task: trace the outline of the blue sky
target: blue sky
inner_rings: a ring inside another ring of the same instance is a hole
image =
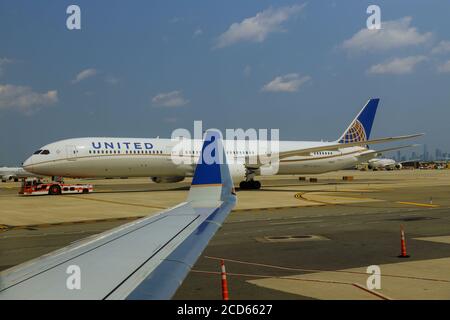
[[[204,127],[231,128],[279,128],[281,139],[298,140],[332,140],[338,137],[369,97],[380,97],[381,101],[373,130],[373,137],[423,132],[428,134],[418,142],[450,151],[449,130],[450,108],[450,1],[421,1],[251,1],[15,1],[1,0],[0,8],[0,164],[11,165],[19,164],[37,147],[59,139],[86,136],[170,137],[171,131],[179,127],[192,129],[194,120],[203,120]],[[382,31],[373,33],[366,29],[367,9],[368,4],[378,4],[381,9]],[[72,3],[81,7],[81,30],[66,29],[66,9]]]

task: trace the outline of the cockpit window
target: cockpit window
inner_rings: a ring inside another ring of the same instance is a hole
[[[40,149],[36,151],[32,154],[38,154],[43,150]]]
[[[41,150],[43,151],[39,154],[45,155],[48,155],[50,153],[49,150]]]

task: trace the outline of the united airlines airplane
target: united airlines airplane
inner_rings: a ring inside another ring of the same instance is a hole
[[[36,175],[27,171],[20,167],[0,167],[0,177],[2,182],[12,181],[13,179],[16,183],[19,179],[24,178],[33,177],[37,178],[41,178],[43,176]]]
[[[185,202],[151,217],[146,217],[75,243],[59,250],[1,272],[0,277],[0,300],[13,299],[43,299],[48,300],[61,299],[65,300],[74,299],[92,300],[111,299],[170,299],[174,294],[209,242],[236,204],[236,196],[226,159],[222,160],[218,155],[223,148],[220,132],[211,130],[206,133],[203,147],[201,161],[197,164],[189,193]]]
[[[155,182],[178,182],[193,174],[194,167],[201,148],[202,140],[190,140],[181,151],[175,149],[175,142],[171,139],[90,137],[62,140],[43,146],[24,162],[23,167],[30,172],[43,175],[80,178],[87,177],[149,177]],[[422,135],[418,134],[369,140],[379,99],[370,99],[347,128],[340,138],[333,142],[313,141],[279,141],[278,151],[270,155],[278,170],[275,174],[317,174],[349,168],[378,156],[383,152],[398,149],[397,147],[378,151],[369,149],[368,144],[383,143],[412,138]],[[240,189],[259,189],[261,185],[259,181],[253,180],[256,176],[265,174],[265,164],[258,160],[261,155],[254,146],[262,141],[239,141],[229,140],[224,142],[225,150],[233,179],[240,182]],[[185,158],[191,158],[191,164],[185,162]]]

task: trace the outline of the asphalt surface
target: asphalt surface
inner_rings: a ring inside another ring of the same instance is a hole
[[[446,235],[450,235],[450,186],[422,187],[412,187],[375,191],[370,194],[371,198],[382,200],[377,202],[266,210],[250,210],[233,212],[211,242],[175,295],[174,299],[221,299],[220,263],[218,259],[225,259],[231,299],[311,299],[308,297],[265,288],[246,282],[254,279],[295,275],[324,270],[336,270],[380,264],[399,262],[400,242],[400,225],[404,225],[408,247],[409,261],[450,257],[450,244],[416,240],[413,238]],[[122,224],[128,220],[124,219],[100,222],[87,222],[64,225],[51,225],[43,227],[29,227],[0,231],[0,266],[2,270],[62,247],[76,241]],[[400,204],[399,201],[426,204],[430,203],[430,196],[437,207],[425,207],[412,204]],[[254,193],[257,200],[258,191],[240,191]],[[356,192],[352,195],[356,197],[364,194]],[[285,181],[274,184],[282,187]],[[282,192],[278,187],[274,192]],[[293,268],[288,271],[284,267]]]

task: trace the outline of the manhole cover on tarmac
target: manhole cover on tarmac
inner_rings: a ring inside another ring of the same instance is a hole
[[[268,236],[257,238],[256,239],[257,241],[262,242],[291,242],[308,241],[329,240],[328,238],[318,235],[286,235],[284,236]]]

